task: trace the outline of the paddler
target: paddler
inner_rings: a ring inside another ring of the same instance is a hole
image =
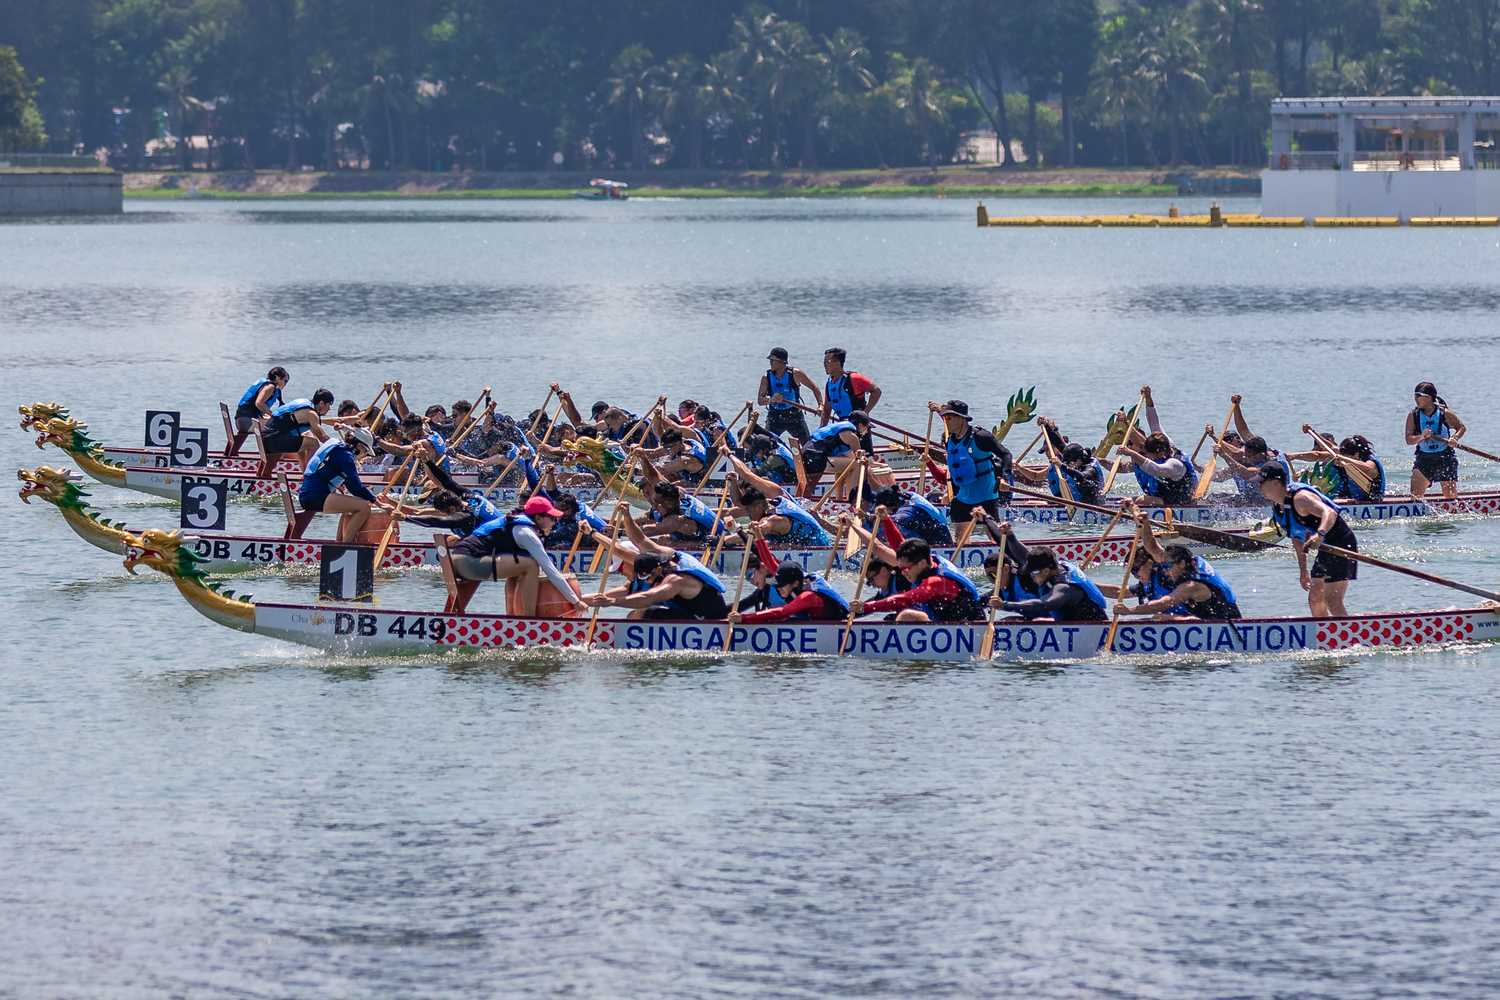
[[[676,483],[665,481],[649,462],[638,462],[642,472],[642,491],[651,503],[649,515],[654,524],[644,530],[653,537],[666,536],[677,542],[702,542],[725,531],[723,520],[715,527],[715,511]]]
[[[755,473],[725,445],[720,447],[720,454],[732,467],[726,475],[726,485],[735,504],[725,512],[720,525],[733,524],[740,515],[750,518],[753,525],[770,544],[787,548],[823,548],[832,544],[833,539],[815,517],[794,498],[793,491]]]
[[[857,617],[871,613],[895,612],[897,623],[920,623],[929,622],[952,623],[974,621],[982,617],[980,593],[971,580],[949,560],[934,555],[926,542],[918,538],[903,540],[895,551],[895,568],[909,585],[908,589],[871,601],[852,601],[849,608]]]
[[[1298,563],[1301,587],[1307,592],[1310,612],[1317,617],[1347,615],[1344,599],[1350,582],[1357,578],[1357,561],[1321,549],[1322,542],[1350,551],[1358,551],[1357,537],[1344,519],[1336,502],[1311,485],[1289,481],[1280,463],[1271,462],[1261,469],[1261,493],[1272,505],[1271,521],[1292,541]],[[1314,563],[1310,570],[1307,564],[1307,551],[1318,548]]]
[[[889,517],[904,537],[920,537],[932,547],[948,547],[955,543],[947,513],[926,498],[914,492],[906,493],[891,485],[873,493],[872,501],[876,504],[884,507],[890,512]]]
[[[1412,497],[1423,497],[1432,483],[1439,483],[1444,499],[1455,499],[1458,494],[1458,470],[1457,451],[1447,442],[1459,440],[1467,430],[1463,421],[1449,409],[1432,382],[1423,381],[1414,388],[1415,407],[1406,416],[1405,442],[1416,447],[1410,485]]]
[[[823,404],[823,397],[815,382],[802,370],[788,365],[789,353],[785,347],[774,347],[768,355],[769,367],[760,382],[757,399],[760,406],[766,409],[766,428],[773,435],[790,432],[800,443],[806,444],[810,434],[803,412],[793,404],[801,402],[800,386],[808,387],[819,409]]]
[[[998,605],[1001,610],[1020,615],[1027,620],[1046,618],[1055,621],[1097,621],[1106,619],[1107,600],[1097,587],[1084,573],[1071,563],[1060,561],[1050,548],[1031,549],[1021,570],[1021,577],[1027,589],[1043,596],[1024,600],[1002,600]]]
[[[1146,552],[1150,560],[1162,566],[1169,592],[1130,606],[1118,600],[1113,608],[1117,615],[1149,615],[1217,621],[1238,619],[1242,616],[1232,589],[1207,560],[1195,555],[1183,544],[1174,544],[1163,547],[1156,540],[1149,516],[1143,513],[1136,513],[1136,519],[1141,535],[1140,549]]]
[[[649,539],[627,509],[622,507],[621,515],[627,535],[638,551],[631,566],[632,579],[628,585],[582,598],[588,607],[621,607],[631,609],[630,619],[720,621],[725,619],[729,610],[724,594],[724,586],[711,571],[693,556]]]
[[[971,521],[975,508],[981,508],[992,517],[1000,518],[998,498],[1002,483],[1013,483],[1012,455],[989,431],[975,427],[971,421],[968,403],[953,398],[943,405],[929,400],[928,409],[941,415],[947,434],[946,449],[947,473],[954,492],[948,511],[950,522],[956,526]]]
[[[750,435],[744,450],[748,463],[756,474],[781,486],[796,486],[796,457],[788,446],[780,438],[767,433],[757,432]]]
[[[535,615],[541,578],[544,574],[561,596],[580,608],[585,606],[569,582],[547,556],[541,535],[551,531],[563,513],[544,497],[534,496],[518,510],[487,521],[451,547],[451,564],[456,578],[465,581],[505,580],[517,589],[519,615],[527,618]],[[454,610],[462,612],[468,599],[460,588],[461,605]]]
[[[1336,452],[1341,459],[1333,462],[1334,482],[1329,494],[1333,499],[1346,499],[1361,502],[1377,502],[1383,499],[1386,491],[1386,477],[1383,464],[1375,453],[1372,445],[1363,435],[1354,435],[1338,441],[1330,435],[1315,431],[1310,425],[1303,424],[1302,432],[1313,435],[1329,449]],[[1289,454],[1286,458],[1300,461],[1323,462],[1331,460],[1327,450],[1316,450]],[[1355,478],[1356,473],[1362,475],[1371,483],[1367,491]]]
[[[262,438],[265,449],[257,475],[263,478],[270,476],[278,459],[284,454],[299,454],[304,469],[317,447],[327,440],[329,436],[323,426],[322,418],[332,409],[335,399],[334,394],[326,388],[319,388],[310,399],[297,399],[274,408],[264,427]]]
[[[289,382],[289,374],[285,368],[277,366],[270,369],[265,377],[251,384],[242,395],[238,402],[235,413],[235,432],[224,453],[228,457],[236,456],[258,420],[268,420],[275,409],[283,404],[282,393]]]
[[[367,521],[376,496],[360,480],[359,461],[373,455],[374,439],[370,431],[363,427],[346,427],[339,429],[318,447],[308,462],[298,490],[299,503],[304,511],[345,515],[338,536],[340,543],[352,544]],[[342,486],[348,493],[336,492]]]
[[[760,624],[787,621],[843,621],[849,613],[849,602],[820,575],[807,573],[798,565],[789,561],[778,566],[772,583],[767,586],[767,600],[772,606],[766,610],[743,614],[732,609],[727,616],[730,623]]]
[[[847,350],[835,347],[825,350],[823,363],[827,379],[824,389],[824,398],[821,404],[820,423],[826,424],[831,421],[848,420],[854,411],[871,412],[878,403],[882,394],[880,388],[869,378],[859,372],[846,370]]]
[[[1016,465],[1013,470],[1016,477],[1034,485],[1045,485],[1054,497],[1063,497],[1062,482],[1066,482],[1074,500],[1096,504],[1100,502],[1106,474],[1103,466],[1086,447],[1076,443],[1070,443],[1060,434],[1054,421],[1046,417],[1039,417],[1037,421],[1052,446],[1052,450],[1058,457],[1058,463],[1034,469],[1024,465]]]
[[[822,425],[812,433],[802,451],[803,464],[809,489],[818,484],[831,463],[836,475],[864,449],[863,442],[868,436],[870,421],[866,412],[854,409],[845,419]]]

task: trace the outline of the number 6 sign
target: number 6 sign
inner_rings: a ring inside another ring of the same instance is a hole
[[[171,444],[174,433],[180,422],[180,411],[163,411],[147,410],[146,414],[145,437],[145,446],[149,448],[168,448]]]

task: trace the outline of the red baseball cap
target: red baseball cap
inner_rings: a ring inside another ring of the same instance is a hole
[[[561,518],[565,516],[563,512],[554,507],[550,500],[542,496],[533,496],[522,506],[523,513],[529,516],[549,516],[555,518]]]

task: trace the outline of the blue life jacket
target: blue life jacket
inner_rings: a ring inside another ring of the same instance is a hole
[[[866,409],[866,397],[862,394],[854,394],[851,373],[847,371],[837,379],[828,379],[825,386],[826,396],[830,406],[831,413],[840,418],[847,418],[852,411]]]
[[[578,501],[578,519],[589,525],[597,532],[605,532],[609,531],[609,525],[586,503]]]
[[[351,471],[356,465],[352,447],[335,437],[323,442],[309,461],[299,488],[299,496],[328,496],[346,482]]]
[[[800,390],[794,377],[791,368],[787,367],[779,378],[770,368],[766,373],[768,388],[768,396],[782,395],[785,399],[800,402]],[[780,403],[770,402],[770,408],[777,410],[790,410],[794,408],[792,402]]]
[[[260,413],[255,404],[256,397],[264,386],[275,384],[269,379],[260,379],[249,387],[241,397],[236,408],[236,416],[242,416],[255,417]],[[273,410],[283,403],[280,387],[274,389],[267,401],[268,408]]]
[[[706,470],[708,463],[708,454],[707,449],[700,437],[696,436],[685,437],[684,441],[687,447],[688,456],[700,462],[703,467],[699,472]]]
[[[931,546],[949,546],[954,544],[951,526],[947,513],[934,505],[921,495],[914,493],[905,496],[901,506],[891,517],[904,537],[920,537]]]
[[[697,529],[690,535],[675,530],[670,537],[677,541],[697,541],[711,537],[709,533],[715,523],[715,511],[709,508],[701,501],[687,493],[680,495],[678,513],[692,521]],[[654,523],[661,523],[664,517],[653,507],[648,513]],[[717,530],[714,530],[712,537],[716,537],[725,531],[724,521],[720,518]]]
[[[909,579],[898,569],[892,568],[889,575],[889,583],[884,587],[876,588],[876,594],[878,598],[883,598],[912,589],[913,585]]]
[[[1304,491],[1309,491],[1314,495],[1336,511],[1340,510],[1339,505],[1320,490],[1310,484],[1298,483],[1289,483],[1287,487],[1287,495],[1282,504],[1273,504],[1270,518],[1286,536],[1294,540],[1303,541],[1315,534],[1321,521],[1321,515],[1303,515],[1295,511],[1294,502],[1296,495]],[[1342,513],[1338,516],[1342,521]]]
[[[1449,451],[1450,447],[1446,440],[1451,434],[1451,429],[1446,420],[1446,410],[1442,407],[1436,407],[1431,415],[1425,414],[1418,408],[1413,409],[1418,434],[1428,430],[1433,431],[1434,439],[1419,441],[1416,446],[1418,452],[1433,454]]]
[[[1139,603],[1145,603],[1167,596],[1175,589],[1175,585],[1168,578],[1165,571],[1167,563],[1153,563],[1151,575],[1149,581],[1144,584],[1138,580],[1132,583],[1130,589],[1139,599]],[[1174,609],[1169,613],[1182,613]]]
[[[1042,598],[1042,593],[1025,574],[1013,571],[1008,574],[1008,578],[1005,588],[1000,588],[999,595],[1002,601],[1018,602]]]
[[[859,436],[854,424],[846,419],[824,425],[810,434],[808,443],[803,450],[814,450],[830,456],[837,456],[848,454],[851,450],[840,438],[841,433],[847,431]]]
[[[1160,499],[1166,504],[1178,504],[1190,502],[1198,480],[1198,472],[1195,466],[1180,450],[1174,448],[1173,457],[1181,461],[1186,469],[1186,474],[1182,479],[1171,481],[1162,481],[1136,467],[1134,473],[1143,493]]]
[[[633,431],[640,418],[628,411],[621,411],[625,413],[626,419],[622,422],[618,431],[612,431],[605,427],[602,432],[606,438],[615,441],[621,440]]]
[[[807,587],[834,604],[840,610],[841,616],[847,615],[849,608],[848,600],[844,597],[818,574],[808,574],[804,577]],[[782,606],[786,601],[781,596],[773,584],[767,589],[775,594],[779,603],[775,606]],[[805,614],[794,615],[790,620],[797,621],[810,620],[810,616]]]
[[[1334,493],[1337,498],[1343,498],[1366,502],[1383,500],[1386,489],[1386,473],[1382,462],[1378,457],[1372,456],[1377,469],[1377,474],[1369,492],[1361,488],[1357,481],[1345,470],[1335,465],[1336,479]]]
[[[514,529],[523,527],[535,529],[535,521],[522,514],[511,513],[489,520],[477,526],[469,537],[488,545],[487,555],[512,555],[530,558],[530,553],[526,552],[514,538]]]
[[[833,539],[811,513],[790,497],[783,494],[771,507],[771,511],[776,515],[787,518],[790,523],[789,531],[775,540],[778,544],[794,547],[810,548],[828,546],[832,544]]]
[[[299,398],[274,408],[264,431],[269,435],[302,434],[307,426],[296,419],[295,414],[300,411],[316,409],[309,399]]]
[[[1089,473],[1085,476],[1064,465],[1049,466],[1047,474],[1047,484],[1053,496],[1062,497],[1062,493],[1058,475],[1060,469],[1070,488],[1073,499],[1085,502],[1096,502],[1100,497],[1100,493],[1105,477],[1105,471],[1101,463],[1095,458],[1089,468]]]
[[[997,499],[997,482],[994,465],[994,455],[978,447],[971,427],[964,437],[956,441],[950,437],[946,444],[947,461],[949,476],[954,488],[954,499],[962,503],[975,505]]]
[[[1064,561],[1059,561],[1059,568],[1062,574],[1062,579],[1083,589],[1090,602],[1096,606],[1099,611],[1101,617],[1106,616],[1105,612],[1109,606],[1107,600],[1092,580],[1075,565]]]
[[[464,495],[463,501],[467,509],[474,516],[476,526],[504,515],[479,491],[470,491]]]
[[[438,431],[434,431],[427,437],[434,449],[437,459],[437,465],[445,471],[451,471],[450,461],[447,456],[448,448],[446,439]]]
[[[934,568],[928,575],[935,573],[952,580],[959,585],[960,593],[955,600],[940,602],[927,602],[919,607],[935,622],[956,622],[977,620],[981,615],[982,599],[978,588],[957,566],[945,557],[932,554],[930,558]]]
[[[688,575],[697,579],[709,590],[720,595],[719,600],[722,605],[725,587],[709,569],[695,557],[687,553],[678,551],[669,572]],[[658,606],[678,611],[689,617],[697,617],[698,610],[678,597],[674,597]],[[655,585],[644,579],[636,578],[628,585],[628,593],[639,593]]]
[[[1200,556],[1195,556],[1191,579],[1208,586],[1213,596],[1207,601],[1187,602],[1186,608],[1189,613],[1201,618],[1210,619],[1236,619],[1242,617],[1232,588],[1214,569],[1211,564]]]

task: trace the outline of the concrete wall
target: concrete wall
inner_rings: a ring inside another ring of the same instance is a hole
[[[1267,170],[1262,175],[1262,214],[1310,218],[1317,216],[1397,216],[1405,220],[1415,216],[1457,216],[1500,215],[1500,171],[1477,170],[1459,171],[1427,171]]]
[[[0,171],[0,216],[27,215],[116,214],[123,212],[122,176],[114,172],[37,172],[33,173]]]

